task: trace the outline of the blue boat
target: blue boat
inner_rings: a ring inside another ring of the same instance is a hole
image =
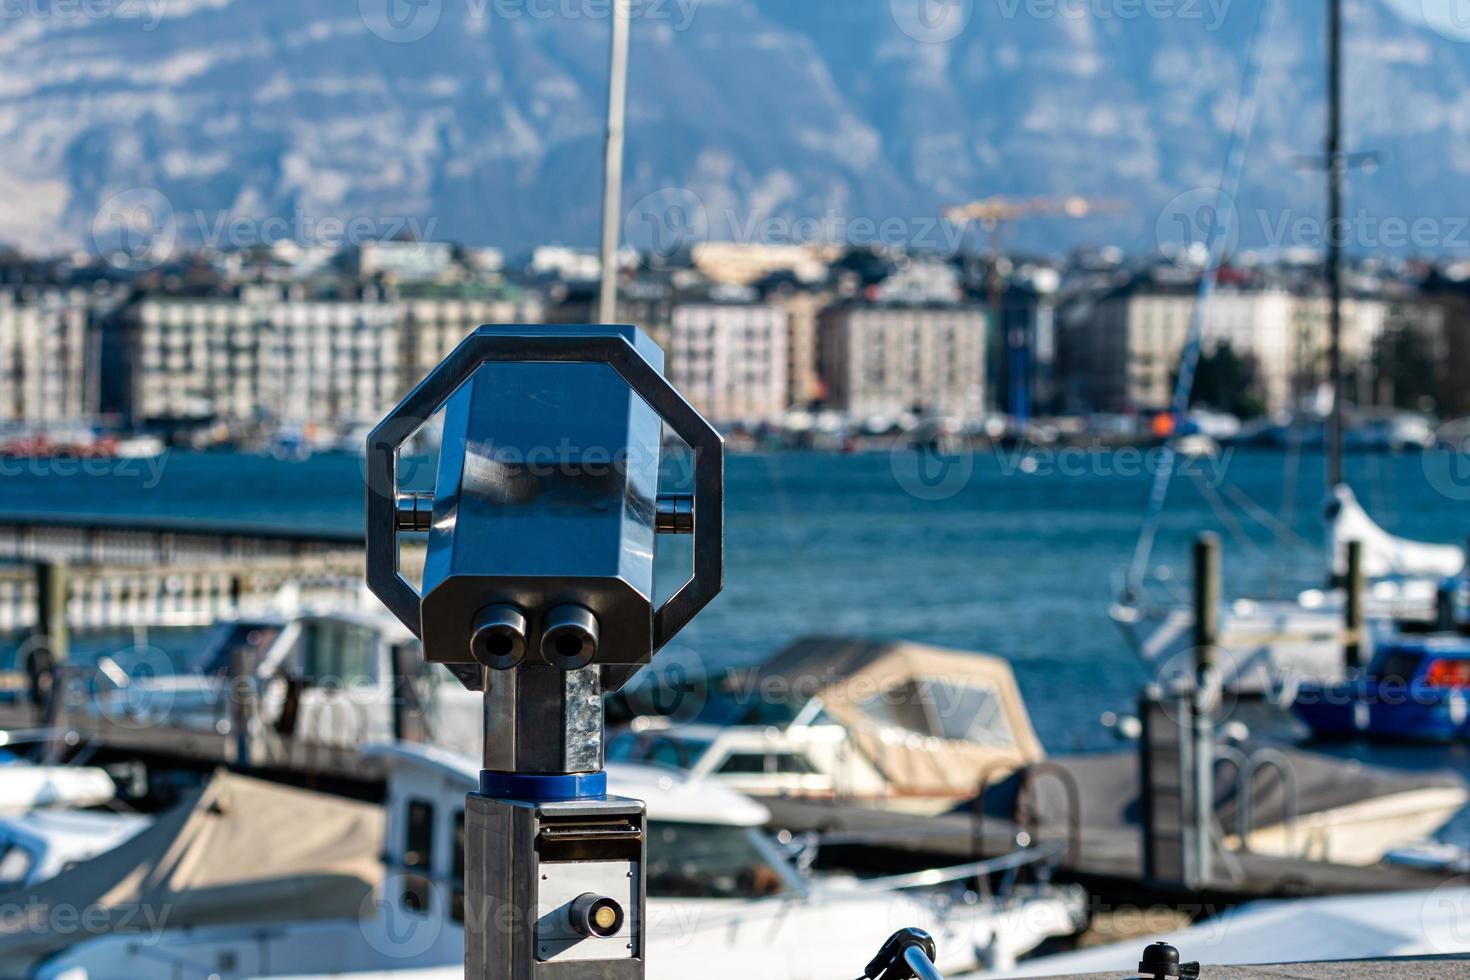
[[[1454,742],[1470,739],[1470,640],[1455,633],[1401,638],[1380,646],[1365,672],[1356,679],[1333,684],[1303,683],[1293,705],[1294,712],[1319,738],[1364,738],[1387,741]]]

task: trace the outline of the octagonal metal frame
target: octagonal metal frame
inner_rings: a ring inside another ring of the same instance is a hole
[[[592,332],[567,334],[504,333],[482,326],[458,345],[368,435],[366,450],[366,580],[370,589],[398,619],[417,636],[422,637],[421,596],[401,573],[397,522],[398,456],[403,444],[484,364],[494,362],[607,363],[694,452],[694,534],[692,575],[653,615],[653,650],[659,650],[723,589],[723,438],[622,335]]]

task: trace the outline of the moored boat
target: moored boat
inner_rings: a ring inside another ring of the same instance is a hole
[[[697,976],[718,980],[758,976],[772,980],[848,980],[847,952],[865,949],[897,921],[910,922],[934,934],[944,952],[941,969],[1006,968],[1048,938],[1073,934],[1084,925],[1086,898],[1077,887],[1027,884],[996,895],[977,893],[967,883],[1039,860],[1043,853],[887,880],[805,875],[759,829],[769,819],[764,807],[732,791],[653,767],[609,766],[611,790],[646,800],[648,808],[648,967],[651,980]],[[384,760],[389,772],[385,835],[358,858],[383,854],[382,871],[362,914],[328,919],[261,922],[242,908],[232,920],[154,933],[147,944],[128,934],[102,935],[50,953],[27,974],[45,980],[170,980],[180,972],[239,977],[349,976],[462,977],[466,908],[462,876],[465,791],[478,787],[479,762],[441,748],[404,745],[369,749]],[[180,894],[178,915],[192,919],[189,898]],[[257,846],[290,830],[279,826]],[[6,940],[0,936],[0,963],[5,962]],[[233,816],[248,827],[248,813]],[[208,865],[228,859],[215,853]]]
[[[1470,739],[1470,639],[1454,634],[1403,637],[1381,647],[1361,677],[1335,684],[1308,684],[1301,687],[1292,706],[1295,714],[1320,738],[1363,738],[1388,741],[1459,742]]]

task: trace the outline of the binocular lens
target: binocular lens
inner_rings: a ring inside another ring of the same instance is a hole
[[[475,660],[487,667],[500,670],[510,669],[518,665],[525,655],[527,627],[525,617],[516,607],[506,604],[496,604],[486,608],[477,615],[470,641],[471,653]]]
[[[548,663],[568,669],[576,669],[589,663],[597,656],[599,629],[596,618],[592,612],[579,605],[568,604],[554,608],[548,615],[543,629],[541,645],[542,654]]]
[[[593,938],[606,938],[616,935],[621,929],[625,920],[625,915],[620,905],[612,899],[588,893],[581,896],[572,902],[569,911],[572,928],[584,937]]]

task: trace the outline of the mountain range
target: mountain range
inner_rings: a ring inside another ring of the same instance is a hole
[[[545,241],[587,246],[597,239],[610,0],[32,0],[0,9],[0,240],[35,250],[211,243],[245,245],[282,238],[337,240],[400,234],[522,249]],[[697,234],[746,240],[807,241],[826,236],[947,248],[952,236],[932,220],[947,205],[990,195],[1091,196],[1115,205],[1087,219],[1040,218],[1005,229],[1005,245],[1057,251],[1082,242],[1148,249],[1198,220],[1203,190],[1218,184],[1262,0],[633,0],[625,233],[642,248]],[[1351,243],[1437,253],[1470,247],[1460,183],[1470,169],[1470,35],[1434,13],[1439,0],[1346,0],[1348,149],[1376,152],[1377,166],[1350,179]],[[1237,206],[1241,242],[1254,246],[1320,245],[1325,82],[1325,0],[1279,0],[1266,45],[1256,124]]]

